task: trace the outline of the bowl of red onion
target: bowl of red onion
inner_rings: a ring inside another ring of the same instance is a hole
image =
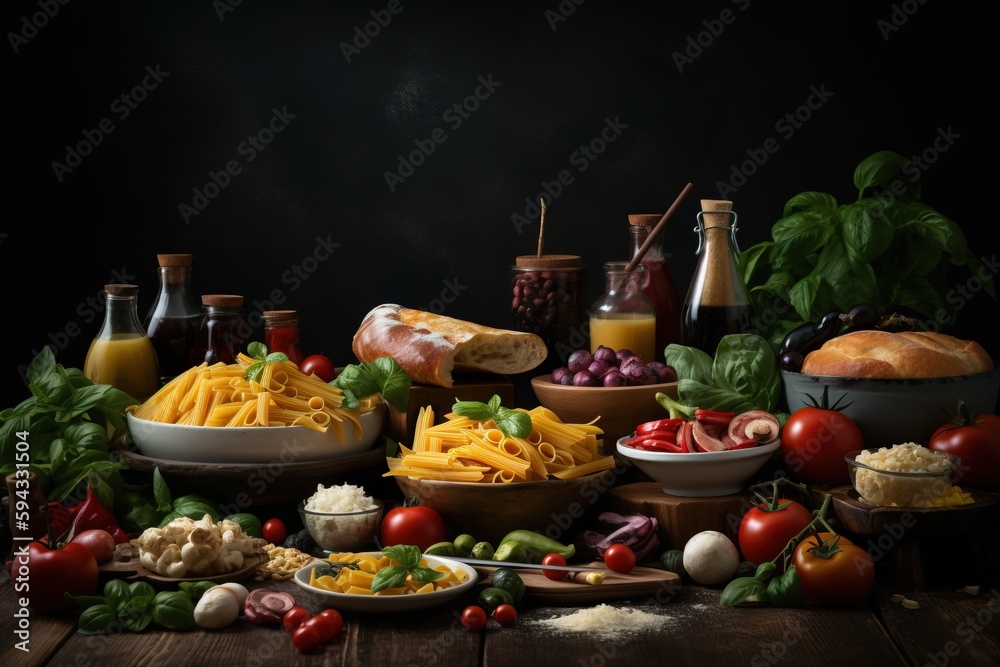
[[[656,401],[656,393],[662,393],[677,399],[677,375],[673,368],[660,362],[647,362],[628,350],[614,350],[600,345],[592,354],[589,350],[575,350],[567,359],[567,365],[555,369],[552,373],[535,377],[531,381],[531,386],[540,405],[552,411],[563,421],[569,423],[594,423],[604,431],[604,441],[611,450],[618,439],[633,432],[638,424],[668,416],[668,411]]]

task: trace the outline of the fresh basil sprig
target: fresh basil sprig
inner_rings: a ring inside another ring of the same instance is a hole
[[[83,607],[78,620],[78,632],[85,635],[108,634],[122,631],[123,627],[133,632],[142,632],[152,623],[167,629],[183,630],[195,626],[193,614],[195,603],[206,590],[214,586],[214,582],[183,582],[179,584],[180,591],[161,591],[157,593],[148,582],[140,581],[129,584],[122,579],[112,579],[106,583],[100,596],[73,596],[66,592],[65,599],[76,607]]]
[[[383,548],[383,554],[401,565],[383,567],[375,574],[371,586],[373,592],[404,586],[408,575],[422,584],[427,584],[445,576],[442,572],[421,564],[421,553],[418,547],[410,545],[396,545]]]
[[[533,427],[530,415],[520,410],[503,407],[499,395],[494,394],[488,403],[484,403],[476,401],[456,401],[452,409],[455,414],[479,421],[493,420],[501,431],[508,436],[525,438],[530,435]]]
[[[245,372],[244,376],[247,381],[256,381],[260,376],[266,363],[288,361],[286,353],[276,352],[268,354],[266,346],[262,343],[256,341],[249,343],[247,351],[247,355],[257,361],[249,366]]]
[[[360,399],[380,392],[384,399],[400,412],[405,413],[408,409],[411,378],[392,357],[380,357],[369,363],[347,365],[331,384],[342,390],[344,398],[341,408],[354,409],[358,407]]]

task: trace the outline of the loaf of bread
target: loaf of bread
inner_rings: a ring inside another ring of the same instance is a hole
[[[994,369],[994,363],[984,349],[977,343],[934,332],[906,332],[894,333],[878,330],[861,330],[834,337],[819,348],[806,355],[801,370],[803,374],[864,378],[920,378],[947,377],[985,372]]]
[[[352,350],[360,362],[367,363],[381,356],[392,356],[415,382],[451,388],[454,383],[452,372],[485,372],[508,375],[526,372],[535,368],[547,358],[548,350],[543,340],[532,333],[494,328],[442,315],[404,307],[397,304],[383,304],[373,309],[366,315],[353,339]]]

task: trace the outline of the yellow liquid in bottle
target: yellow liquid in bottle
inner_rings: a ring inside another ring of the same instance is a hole
[[[97,384],[110,384],[143,403],[160,388],[159,376],[154,349],[149,338],[142,334],[113,334],[111,339],[95,339],[90,346],[83,369],[84,375]]]
[[[647,363],[655,359],[655,317],[644,314],[638,314],[632,315],[625,314],[607,318],[590,318],[590,327],[591,352],[597,351],[598,346],[603,345],[614,350],[627,349],[639,356]]]

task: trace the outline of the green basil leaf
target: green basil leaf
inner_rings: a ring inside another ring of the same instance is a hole
[[[135,598],[144,596],[150,598],[150,601],[156,595],[156,591],[148,582],[142,581],[136,581],[129,585],[130,595]]]
[[[268,354],[265,358],[265,363],[282,362],[290,360],[289,359],[286,353],[280,352],[273,352]]]
[[[247,355],[251,358],[262,362],[267,356],[267,349],[265,345],[257,340],[248,344],[247,351]]]
[[[418,547],[411,545],[396,545],[383,548],[383,554],[395,561],[405,568],[410,568],[419,566],[421,558],[421,553]]]
[[[880,207],[865,204],[870,200],[864,199],[856,205],[843,207],[840,213],[843,227],[843,236],[849,253],[859,260],[867,263],[872,261],[884,253],[892,244],[895,234],[895,229]]]
[[[789,565],[788,569],[781,575],[771,580],[767,587],[767,595],[774,606],[787,607],[797,607],[802,605],[804,601],[804,594],[800,579],[794,565]]]
[[[172,510],[173,506],[172,496],[165,480],[157,467],[154,468],[153,477],[153,492],[157,510],[163,512],[168,512]]]
[[[152,603],[154,595],[140,595],[132,598],[125,603],[118,611],[118,617],[123,620],[126,627],[133,632],[142,632],[152,621]]]
[[[111,579],[105,585],[103,589],[103,595],[107,600],[109,605],[116,608],[122,603],[128,600],[131,595],[128,583],[121,579]]]
[[[684,404],[711,410],[741,412],[756,409],[763,409],[758,407],[746,397],[732,390],[705,384],[687,379],[681,379],[678,384],[678,396]]]
[[[775,564],[769,561],[760,564],[757,568],[753,576],[753,577],[759,581],[766,582],[774,572],[776,568]]]
[[[109,604],[108,600],[104,596],[92,595],[73,596],[67,592],[63,594],[67,601],[74,606],[79,607],[85,607],[104,604]]]
[[[679,379],[687,379],[708,385],[712,385],[713,362],[712,357],[706,352],[694,347],[671,343],[664,350],[666,364],[674,368]]]
[[[426,566],[418,566],[410,569],[410,576],[422,584],[427,584],[432,582],[445,576],[445,573]]]
[[[498,428],[507,435],[513,437],[527,438],[531,434],[533,427],[530,415],[524,412],[518,410],[505,408],[501,407],[495,418]]]
[[[411,378],[392,357],[379,357],[370,364],[381,394],[385,400],[391,404],[397,411],[405,413],[409,406],[409,396],[411,385]]]
[[[774,353],[766,340],[755,334],[731,334],[723,337],[718,344],[713,367],[714,385],[720,389],[734,392],[753,404],[758,409],[773,413],[783,395],[780,368]]]
[[[342,402],[340,407],[350,410],[359,408],[360,403],[354,393],[349,389],[342,389]]]
[[[837,204],[836,200],[833,196],[826,193],[813,191],[805,191],[794,196],[786,202],[782,215],[786,217],[798,211],[824,209],[837,209]]]
[[[499,411],[501,407],[501,399],[499,395],[495,394],[487,402],[488,408],[495,413]]]
[[[767,602],[767,584],[753,577],[739,577],[728,583],[721,594],[720,603],[725,606],[737,606],[746,603],[760,603]]]
[[[386,589],[402,587],[405,583],[407,577],[408,571],[407,567],[391,566],[380,568],[372,580],[371,589],[374,593]]]
[[[854,183],[859,192],[859,199],[863,196],[865,191],[870,188],[887,186],[902,175],[904,167],[910,164],[910,160],[895,152],[886,150],[877,152],[864,159],[856,168],[854,174]],[[906,180],[912,180],[908,176]],[[919,175],[919,171],[915,172]]]
[[[194,611],[194,604],[185,593],[178,591],[160,591],[154,598],[152,602],[152,619],[156,624],[168,629],[181,630],[192,628],[195,624],[193,615]]]
[[[341,390],[350,390],[359,399],[378,393],[379,387],[370,366],[363,364],[351,364],[346,366],[332,383]]]
[[[78,633],[86,635],[102,634],[108,631],[109,627],[116,621],[116,615],[114,610],[110,605],[104,604],[89,607],[82,612],[78,621]]]
[[[496,418],[496,414],[487,404],[476,401],[456,401],[452,407],[452,412],[458,415],[467,417],[472,420],[485,421]]]
[[[209,581],[201,581],[197,582],[181,582],[179,585],[179,589],[183,592],[188,595],[192,602],[197,603],[205,592],[217,585],[213,582]]]
[[[259,361],[250,365],[247,369],[244,375],[245,379],[249,381],[256,381],[262,373],[265,362]]]

